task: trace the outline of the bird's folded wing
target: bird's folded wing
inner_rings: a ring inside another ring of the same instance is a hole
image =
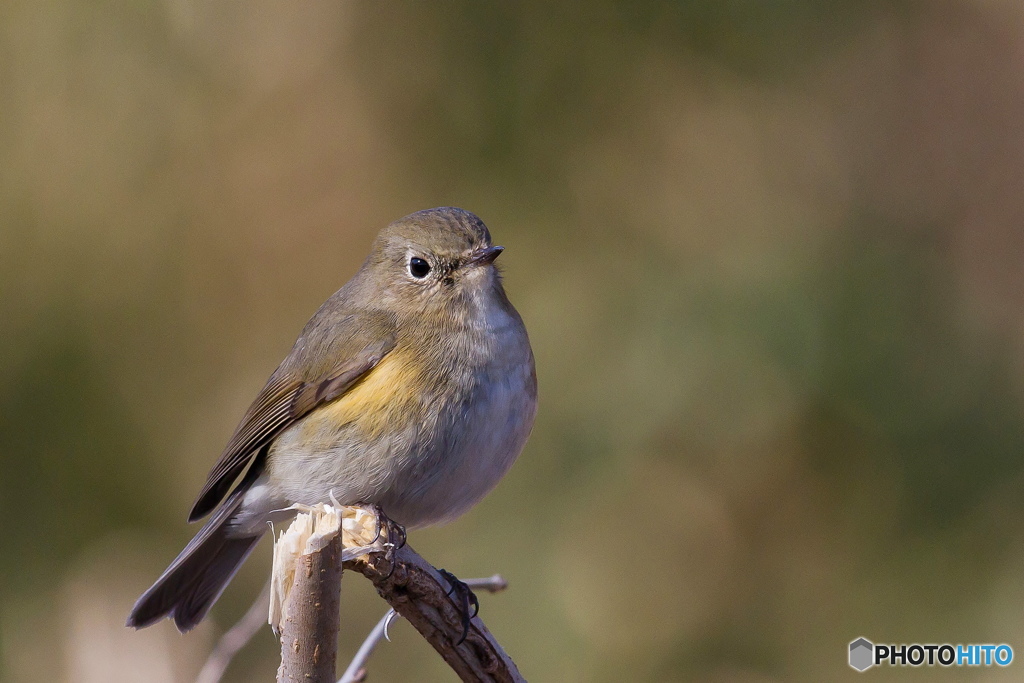
[[[316,406],[341,396],[367,373],[371,371],[395,345],[395,325],[392,317],[385,314],[362,312],[332,318],[318,315],[308,324],[289,355],[270,378],[246,413],[220,458],[212,470],[189,515],[189,521],[194,521],[208,514],[223,498],[235,480],[252,461],[261,448],[269,443],[276,435],[311,411]]]

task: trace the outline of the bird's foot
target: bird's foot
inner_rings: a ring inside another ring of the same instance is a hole
[[[383,533],[387,544],[393,546],[396,550],[401,548],[407,543],[407,533],[405,527],[388,517],[379,505],[372,505],[377,521],[377,526],[376,535],[372,542],[379,541]]]
[[[387,516],[379,505],[372,505],[376,517],[377,523],[376,535],[373,542],[377,542],[383,535],[386,539],[384,543],[385,551],[385,559],[391,567],[384,579],[390,578],[397,565],[395,555],[396,551],[404,546],[407,541],[407,533],[404,527]]]
[[[462,633],[460,639],[455,643],[456,647],[464,642],[469,632],[471,621],[479,612],[479,600],[470,587],[450,572],[444,569],[438,569],[439,574],[449,583],[450,588],[447,594],[455,600],[460,610],[462,621]]]

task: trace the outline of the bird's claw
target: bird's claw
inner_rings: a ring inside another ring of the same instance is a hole
[[[387,540],[386,544],[392,545],[396,549],[403,548],[407,541],[407,533],[404,527],[388,517],[379,505],[374,505],[373,508],[376,518],[376,534],[372,542],[380,540],[382,534],[386,536]]]
[[[376,534],[373,540],[374,544],[384,535],[387,540],[382,544],[385,548],[385,559],[389,565],[389,570],[384,579],[390,578],[397,566],[395,552],[407,543],[407,533],[404,527],[387,516],[379,505],[372,505],[376,518]]]
[[[459,646],[466,640],[472,620],[479,612],[479,601],[476,595],[469,586],[450,572],[444,569],[438,569],[439,574],[449,583],[450,587],[447,594],[455,600],[460,610],[462,622],[462,635],[454,645]]]

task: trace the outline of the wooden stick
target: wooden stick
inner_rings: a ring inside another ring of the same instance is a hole
[[[342,535],[338,533],[321,548],[303,553],[298,557],[281,627],[281,662],[277,676],[278,683],[335,683],[337,641],[340,621],[340,590],[342,574]]]

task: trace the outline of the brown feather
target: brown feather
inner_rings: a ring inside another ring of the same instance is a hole
[[[284,429],[293,424],[319,405],[339,397],[376,366],[395,345],[394,320],[389,315],[367,312],[346,315],[339,320],[331,321],[331,338],[321,334],[325,321],[305,329],[289,355],[268,381],[246,413],[220,458],[213,468],[189,515],[190,522],[205,516],[223,499],[231,485],[253,460],[256,453]],[[339,358],[326,373],[318,375],[308,370],[317,366],[307,361],[310,356],[317,358]]]

